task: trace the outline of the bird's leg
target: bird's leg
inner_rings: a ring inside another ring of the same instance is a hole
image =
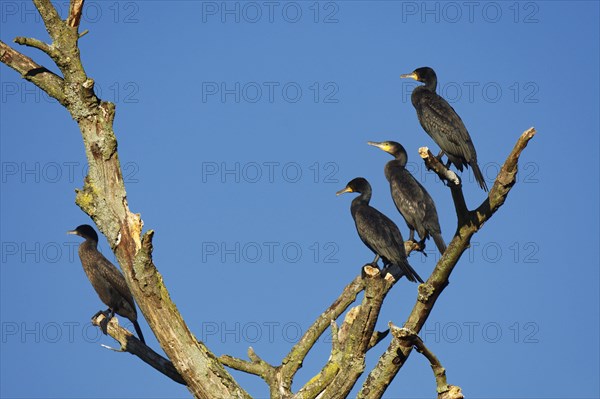
[[[377,274],[379,274],[379,270],[380,270],[377,263],[380,257],[379,255],[376,255],[373,261],[373,262],[366,264],[361,270],[361,274],[362,278],[364,278],[368,275],[373,276]]]
[[[442,159],[443,155],[445,155],[445,153],[442,149],[437,156],[437,158],[440,162],[441,163],[448,169],[450,168],[451,164],[451,162],[449,158],[448,158],[446,162],[444,163]]]
[[[102,314],[106,317],[100,323],[100,327],[102,331],[106,336],[107,334],[107,327],[108,323],[114,316],[114,310],[110,308],[108,308],[108,309],[104,311],[100,311],[96,313],[93,318],[97,317],[100,314]]]
[[[443,163],[442,160],[442,158],[445,153],[443,150],[440,150],[440,151],[437,156],[436,158],[442,163]]]
[[[410,228],[409,238],[409,242],[410,241],[414,242],[415,241],[414,239],[414,235],[415,229],[414,228]]]
[[[418,242],[419,247],[418,251],[422,253],[427,257],[427,253],[425,251],[426,245],[425,240],[426,242],[426,238],[423,238],[422,240]]]
[[[388,264],[384,264],[384,266],[381,272],[381,274],[386,280],[390,281],[390,277],[392,281],[397,281],[402,277],[402,273],[399,267],[396,265],[389,263]]]
[[[94,316],[93,314],[92,319],[94,319],[100,315],[101,314],[105,315],[106,317],[106,311],[103,311],[102,310],[98,311]]]
[[[378,261],[380,258],[379,254],[378,256],[377,254],[374,259],[370,264],[371,265],[374,267],[379,269],[378,265]]]
[[[420,252],[425,256],[427,257],[427,255],[424,251],[425,246],[424,239],[420,241],[416,241],[415,236],[415,229],[409,227],[410,230],[408,242],[409,244],[409,249],[407,249],[408,256],[410,256],[411,252],[414,251]],[[406,245],[405,248],[406,250]]]

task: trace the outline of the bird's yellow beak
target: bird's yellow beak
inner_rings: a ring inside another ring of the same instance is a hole
[[[353,192],[352,188],[351,188],[347,186],[345,188],[336,192],[337,197],[338,196],[345,193],[349,193]]]
[[[70,230],[72,231],[67,231],[66,234],[77,235],[78,235],[78,232],[75,230]]]
[[[388,152],[389,148],[389,144],[388,144],[385,142],[374,142],[370,141],[366,143],[369,145],[374,146],[386,152]]]
[[[418,81],[419,79],[418,75],[414,72],[407,74],[403,74],[399,77],[404,78],[410,78]]]

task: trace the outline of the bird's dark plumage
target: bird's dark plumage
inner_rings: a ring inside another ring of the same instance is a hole
[[[471,166],[475,177],[481,188],[487,191],[487,186],[477,162],[477,154],[470,136],[463,122],[459,116],[446,100],[436,93],[437,77],[433,69],[428,67],[421,67],[409,74],[402,74],[401,78],[411,78],[424,83],[413,90],[411,97],[412,103],[416,110],[419,121],[424,130],[428,133],[440,148],[447,156],[449,161],[455,165],[458,170],[462,171],[464,166]]]
[[[67,233],[78,235],[86,239],[79,247],[79,255],[84,270],[93,287],[104,304],[108,306],[111,313],[115,313],[130,320],[133,324],[140,341],[145,343],[144,338],[137,320],[137,314],[134,300],[124,277],[118,269],[97,250],[98,240],[98,236],[94,229],[88,225],[80,225],[74,230]]]
[[[421,278],[408,262],[404,246],[404,241],[398,228],[393,221],[377,210],[369,205],[372,191],[370,185],[366,179],[359,177],[349,182],[345,188],[337,192],[337,195],[349,192],[356,192],[361,194],[352,200],[351,213],[354,220],[358,234],[365,245],[378,256],[382,258],[385,267],[389,266],[389,270],[401,269],[399,273],[391,273],[397,279],[405,275],[409,281],[418,281],[424,283]]]
[[[407,162],[407,153],[402,145],[393,141],[369,142],[368,144],[379,148],[396,158],[385,165],[385,175],[390,184],[391,195],[398,210],[402,215],[410,230],[409,240],[414,241],[414,231],[418,233],[422,244],[431,234],[441,254],[445,251],[446,245],[441,234],[441,230],[434,201],[425,189],[405,167]]]

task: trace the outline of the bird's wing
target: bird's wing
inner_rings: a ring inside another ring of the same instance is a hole
[[[422,226],[427,232],[428,234],[439,233],[441,231],[437,212],[435,204],[432,198],[425,188],[411,175],[413,182],[417,188],[414,188],[415,196],[418,200],[419,208],[422,211],[418,214],[421,217],[420,222]]]
[[[133,297],[124,277],[120,271],[107,259],[102,255],[98,260],[96,266],[98,271],[102,277],[107,280],[112,288],[113,286],[121,296],[127,301],[129,306],[135,311],[135,309]]]
[[[470,136],[461,118],[447,101],[436,93],[425,92],[420,101],[421,109],[418,115],[421,123],[424,129],[429,132],[441,149],[447,153],[464,158],[468,162],[476,157],[474,147]]]
[[[375,209],[369,206],[364,206],[355,213],[355,220],[358,233],[363,242],[374,252],[390,262],[394,263],[398,263],[406,259],[403,241],[401,234],[397,226],[387,217]]]
[[[393,199],[397,208],[408,224],[418,229],[419,222],[425,217],[426,209],[423,200],[423,189],[408,171],[404,170],[400,173],[394,174],[390,180],[390,186]]]
[[[425,209],[425,215],[423,221],[423,225],[424,227],[430,235],[440,234],[441,230],[438,216],[434,201],[428,194],[424,199],[422,203]]]

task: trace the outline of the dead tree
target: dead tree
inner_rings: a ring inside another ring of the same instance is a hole
[[[316,320],[278,365],[272,365],[264,361],[250,347],[247,360],[225,355],[218,358],[191,332],[173,302],[158,270],[152,260],[152,229],[142,234],[142,216],[130,211],[117,150],[117,140],[113,130],[115,105],[97,97],[94,90],[94,80],[85,73],[80,57],[78,41],[86,32],[79,34],[79,27],[84,0],[70,0],[69,16],[63,21],[49,0],[33,0],[50,36],[50,44],[34,38],[18,37],[14,40],[18,44],[33,47],[47,54],[60,70],[61,77],[0,41],[0,61],[43,90],[65,107],[79,126],[84,141],[89,170],[81,189],[77,190],[75,202],[94,222],[107,239],[118,260],[133,294],[144,316],[169,360],[165,359],[140,342],[113,319],[108,326],[108,333],[121,344],[121,349],[130,352],[177,382],[184,384],[195,397],[215,399],[250,398],[249,394],[235,381],[224,366],[257,375],[269,385],[271,398],[345,398],[365,371],[365,355],[372,347],[384,339],[389,331],[381,333],[374,330],[385,296],[395,283],[383,278],[377,269],[368,269],[364,277],[358,276],[346,286],[338,298]],[[380,398],[414,348],[429,360],[433,369],[439,398],[461,398],[460,388],[447,384],[445,371],[437,357],[424,345],[418,335],[440,295],[448,283],[450,275],[473,236],[504,202],[516,181],[519,156],[536,132],[532,127],[520,136],[501,169],[486,199],[474,210],[468,210],[462,191],[460,180],[446,168],[424,147],[420,153],[427,167],[434,170],[450,188],[458,220],[456,232],[446,251],[425,283],[419,286],[416,302],[402,329],[391,325],[392,336],[387,348],[367,377],[358,394],[358,398]],[[292,380],[316,341],[329,327],[333,332],[331,356],[318,374],[308,381],[296,392],[292,392]],[[361,291],[365,291],[362,301],[349,310],[339,326],[336,320],[351,306]],[[408,251],[415,249],[412,243],[406,243]],[[99,324],[102,314],[92,321]]]

